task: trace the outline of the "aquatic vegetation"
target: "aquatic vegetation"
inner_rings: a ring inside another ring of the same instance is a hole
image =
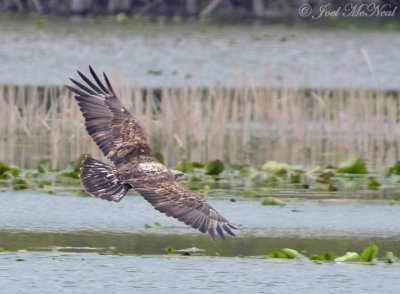
[[[281,200],[274,197],[268,197],[264,199],[261,204],[265,206],[269,205],[273,205],[284,206],[287,204],[285,202]]]
[[[175,251],[174,247],[172,246],[167,246],[166,250],[167,254],[173,254]]]
[[[224,164],[221,160],[213,160],[208,163],[206,167],[206,171],[205,174],[208,175],[219,175],[225,169]]]
[[[388,169],[387,174],[392,175],[400,175],[400,161],[397,161],[393,166]]]
[[[354,262],[369,263],[373,263],[377,261],[377,257],[379,250],[377,246],[373,244],[364,249],[361,255],[356,252],[346,252],[345,255],[339,257],[334,254],[330,253],[326,253],[321,255],[314,255],[308,258],[304,255],[300,253],[296,250],[289,248],[284,248],[279,251],[272,252],[267,256],[270,258],[296,259],[308,259],[314,261],[318,263],[325,262],[333,262],[331,261],[340,262]],[[394,263],[395,258],[392,252],[387,252],[385,257],[379,259],[388,263]]]
[[[174,168],[176,170],[180,171],[184,173],[192,173],[194,172],[194,168],[192,164],[189,160],[183,159],[179,161]]]
[[[354,158],[341,164],[337,170],[336,172],[338,173],[357,174],[368,174],[365,164],[362,160],[358,158]]]
[[[373,244],[372,244],[363,251],[360,257],[360,261],[367,262],[373,262],[376,258],[378,254],[379,250],[377,246]]]
[[[274,161],[269,161],[265,163],[260,167],[260,170],[270,172],[279,175],[283,175],[294,169],[292,167],[285,163],[282,163]]]

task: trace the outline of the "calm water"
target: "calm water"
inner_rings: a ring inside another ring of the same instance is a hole
[[[400,227],[398,223],[400,206],[389,206],[387,200],[300,200],[296,198],[287,199],[288,203],[285,207],[262,206],[259,199],[231,202],[229,198],[209,199],[210,203],[229,219],[241,225],[235,238],[229,237],[227,241],[210,242],[209,238],[156,211],[141,197],[129,196],[118,204],[87,197],[58,196],[27,191],[0,193],[1,206],[0,221],[0,246],[9,252],[0,253],[0,293],[112,293],[188,293],[201,293],[206,292],[218,293],[397,293],[400,276],[400,267],[398,263],[391,265],[380,263],[374,266],[334,263],[318,265],[310,261],[255,259],[249,256],[265,257],[268,253],[288,246],[303,252],[308,256],[330,252],[340,255],[348,251],[360,252],[372,242],[380,247],[379,256],[383,256],[386,250],[400,255]],[[172,246],[176,249],[195,247],[205,249],[204,256],[165,256],[167,246]],[[158,221],[162,227],[158,228],[153,225]],[[124,253],[120,257],[114,253]]]
[[[46,253],[30,253],[24,254],[0,253],[0,293],[190,293],[353,293],[398,293],[400,278],[400,265],[396,264],[390,266],[382,264],[372,266],[333,264],[316,265],[310,262],[280,262],[268,260],[256,260],[244,258],[211,258],[197,257],[181,258],[171,257],[117,256],[79,255],[75,254],[71,255]],[[15,261],[22,258],[26,261]]]
[[[253,84],[264,86],[266,74],[273,85],[296,85],[313,88],[329,87],[342,88],[349,87],[399,89],[400,81],[399,69],[400,59],[398,52],[400,45],[400,33],[375,31],[295,29],[273,26],[226,26],[204,25],[194,23],[175,25],[162,23],[156,24],[136,24],[132,22],[126,27],[110,22],[96,22],[91,20],[75,23],[67,21],[59,22],[49,21],[42,26],[37,26],[35,21],[19,20],[14,21],[2,19],[0,23],[0,57],[2,65],[0,69],[0,84],[65,84],[76,69],[86,69],[88,64],[111,73],[132,84],[137,83],[142,86],[180,85],[187,75],[192,75],[199,86],[209,86],[218,81],[227,86],[234,85],[239,72],[243,72],[245,77],[254,79]],[[373,67],[373,75],[360,49],[365,48]]]

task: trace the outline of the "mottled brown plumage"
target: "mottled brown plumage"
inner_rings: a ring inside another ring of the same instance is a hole
[[[106,75],[103,73],[106,87],[97,76],[91,67],[89,67],[94,82],[78,71],[79,75],[86,84],[85,85],[73,79],[70,80],[78,87],[66,86],[76,94],[75,98],[85,119],[85,125],[89,134],[105,155],[114,163],[115,168],[90,157],[85,159],[80,178],[85,190],[94,196],[106,200],[118,202],[122,199],[129,189],[134,189],[146,199],[155,209],[209,235],[215,241],[216,233],[224,240],[224,231],[233,236],[231,229],[235,227],[206,202],[177,181],[182,174],[174,173],[155,159],[139,121],[125,108],[117,97]]]

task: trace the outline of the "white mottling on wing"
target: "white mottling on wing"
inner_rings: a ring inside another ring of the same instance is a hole
[[[155,162],[149,162],[147,163],[140,163],[139,166],[140,169],[146,172],[159,172],[164,170],[165,168],[165,166],[159,163]]]

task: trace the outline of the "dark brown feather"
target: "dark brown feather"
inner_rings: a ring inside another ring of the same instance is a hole
[[[206,232],[210,235],[211,239],[215,240],[215,231],[223,239],[225,239],[223,228],[229,235],[236,236],[228,227],[235,228],[234,225],[224,218],[211,206],[204,200],[176,181],[165,181],[142,185],[134,187],[141,179],[137,179],[131,186],[159,211],[173,217],[202,232]]]
[[[95,142],[107,157],[113,161],[117,166],[129,162],[129,158],[141,154],[147,154],[151,156],[152,152],[140,123],[122,104],[116,96],[109,80],[103,73],[107,88],[105,87],[91,67],[88,67],[97,85],[82,73],[78,71],[79,75],[88,86],[86,86],[80,82],[73,79],[69,79],[78,87],[76,88],[69,86],[66,87],[78,95],[75,97],[82,113],[85,119],[85,125],[88,132]]]

